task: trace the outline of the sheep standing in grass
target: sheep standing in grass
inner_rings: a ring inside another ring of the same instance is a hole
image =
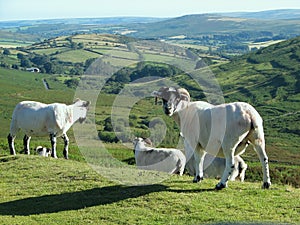
[[[176,122],[179,126],[181,132],[185,139],[185,149],[194,154],[195,160],[195,166],[196,172],[193,182],[200,182],[203,178],[203,164],[206,153],[220,157],[226,158],[226,166],[220,182],[216,186],[217,190],[227,187],[228,180],[234,168],[234,156],[240,154],[250,142],[258,154],[262,166],[263,176],[263,188],[269,188],[271,184],[269,172],[268,159],[265,149],[265,143],[263,127],[263,121],[258,112],[250,105],[244,102],[240,102],[218,105],[203,104],[201,101],[197,102],[190,102],[190,96],[187,90],[183,88],[163,87],[151,94],[163,100],[163,109],[165,114],[173,117]]]
[[[64,149],[63,153],[65,158],[68,159],[68,151],[69,139],[66,133],[75,122],[78,121],[82,123],[85,120],[90,102],[77,99],[73,104],[69,105],[58,103],[48,104],[32,101],[24,101],[17,104],[14,110],[10,127],[10,132],[7,138],[11,154],[16,155],[14,144],[14,140],[20,128],[25,134],[23,140],[24,150],[25,154],[30,154],[29,141],[30,143],[31,136],[45,136],[49,135],[52,147],[51,152],[51,157],[57,158],[56,151],[56,137],[61,136],[64,141]]]
[[[145,146],[145,142],[151,144],[146,139],[140,138],[135,138],[133,142],[134,146],[134,152],[135,156],[136,164],[139,169],[149,170],[153,170],[166,172],[172,174],[178,173],[178,171],[181,176],[183,174],[185,167],[186,159],[184,155],[181,151],[177,149],[163,148],[154,148]]]

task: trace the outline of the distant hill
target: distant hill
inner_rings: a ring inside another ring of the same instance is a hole
[[[53,19],[47,20],[34,20],[12,21],[0,21],[0,29],[11,32],[17,35],[20,34],[33,35],[45,39],[66,35],[89,33],[96,33],[123,34],[141,38],[167,38],[181,35],[196,39],[205,35],[219,35],[232,36],[236,35],[243,41],[253,40],[256,38],[275,37],[285,39],[297,36],[300,32],[300,9],[275,10],[258,12],[235,12],[229,13],[184,15],[186,16],[174,18],[131,17],[90,18]]]
[[[63,24],[92,25],[117,25],[135,23],[145,23],[161,21],[161,20],[166,20],[162,18],[148,17],[106,17],[100,18],[102,17],[98,18],[71,18],[53,19],[31,20],[24,20],[4,21],[0,21],[0,28],[9,28],[18,27],[31,26],[45,24]]]
[[[270,20],[289,19],[299,19],[300,17],[300,9],[281,9],[279,10],[271,10],[256,12],[241,12],[223,13],[219,13],[219,15],[233,17],[245,18],[262,19]]]
[[[59,19],[37,20],[6,21],[0,21],[0,30],[6,31],[14,33],[17,39],[19,34],[24,35],[29,35],[33,36],[33,40],[37,38],[46,39],[66,35],[80,34],[87,33],[106,33],[113,34],[118,32],[122,33],[123,30],[127,31],[127,25],[130,24],[140,23],[141,24],[162,21],[166,18],[139,17],[109,17],[107,18],[73,18]],[[19,39],[23,39],[20,36]]]
[[[224,16],[216,14],[197,14],[193,15],[188,15],[157,22],[144,24],[134,24],[129,26],[131,29],[136,31],[132,35],[143,38],[167,38],[179,35],[184,35],[190,38],[196,38],[201,37],[204,35],[232,35],[237,34],[250,35],[255,34],[256,38],[260,38],[257,34],[261,32],[265,33],[268,32],[272,34],[272,36],[281,35],[288,37],[291,36],[297,36],[300,32],[300,18],[292,20],[279,20],[277,19],[269,20],[242,18]]]

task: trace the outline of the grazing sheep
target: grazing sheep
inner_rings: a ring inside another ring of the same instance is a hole
[[[57,158],[56,151],[56,136],[62,136],[64,143],[64,149],[63,153],[65,158],[68,159],[68,150],[69,140],[66,133],[75,122],[78,121],[82,123],[85,120],[90,102],[78,99],[71,105],[67,105],[59,103],[48,104],[32,101],[24,101],[17,104],[14,110],[10,127],[10,132],[7,138],[11,154],[16,155],[14,144],[14,140],[19,129],[21,129],[25,134],[23,141],[25,154],[30,154],[29,144],[31,136],[48,136],[49,134],[52,148],[51,153],[51,157]]]
[[[38,154],[39,155],[45,157],[49,157],[51,154],[51,149],[45,147],[39,146],[38,147],[37,146],[35,150]]]
[[[185,139],[185,151],[194,152],[196,173],[193,182],[200,182],[203,178],[203,168],[204,158],[207,152],[220,157],[225,157],[226,161],[226,166],[220,182],[216,186],[217,190],[227,187],[228,179],[234,168],[234,156],[238,154],[245,149],[245,146],[251,143],[258,155],[262,165],[263,177],[263,188],[269,188],[271,184],[269,172],[268,159],[265,149],[265,143],[263,127],[263,120],[255,109],[250,105],[244,102],[240,102],[218,105],[213,105],[201,102],[190,102],[190,96],[187,90],[183,88],[163,87],[152,93],[155,97],[163,99],[163,109],[165,114],[173,117],[176,122],[179,126],[181,132]]]
[[[134,152],[135,156],[136,164],[139,169],[152,170],[167,172],[167,173],[174,174],[179,172],[180,175],[182,175],[184,171],[186,160],[185,156],[181,151],[177,149],[163,148],[158,148],[146,147],[145,144],[146,143],[150,144],[147,139],[139,138],[135,138],[133,142],[134,146]]]
[[[206,154],[204,160],[203,170],[204,178],[221,178],[222,175],[225,169],[226,164],[226,160],[223,158],[215,157],[208,154]],[[229,177],[229,181],[233,181],[239,176],[240,181],[243,182],[245,177],[245,172],[247,168],[247,165],[241,157],[242,156],[238,155],[234,157],[234,168],[232,173]],[[186,164],[186,168],[188,172],[191,176],[195,176],[196,172],[195,165],[195,159],[193,155],[187,162]]]

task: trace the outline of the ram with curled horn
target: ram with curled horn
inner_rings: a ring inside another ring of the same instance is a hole
[[[169,116],[172,116],[180,128],[180,132],[184,138],[185,151],[190,155],[194,154],[195,162],[195,168],[196,172],[193,182],[200,182],[203,178],[203,163],[205,155],[208,153],[215,156],[226,158],[226,166],[220,181],[216,186],[217,190],[227,187],[228,178],[232,174],[234,166],[234,156],[239,155],[244,152],[249,143],[251,144],[256,151],[262,165],[263,179],[263,188],[269,188],[271,184],[269,172],[268,158],[265,149],[265,141],[263,127],[263,121],[261,117],[254,107],[247,103],[239,102],[217,105],[213,105],[203,101],[190,101],[190,95],[186,89],[182,88],[167,87],[163,87],[156,91],[152,92],[152,95],[162,99],[164,113]]]

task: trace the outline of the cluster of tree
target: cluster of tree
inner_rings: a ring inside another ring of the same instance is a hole
[[[111,94],[117,94],[123,87],[125,83],[131,82],[141,78],[148,77],[171,77],[178,74],[182,73],[182,71],[175,67],[170,65],[160,63],[146,62],[140,62],[133,68],[124,68],[116,72],[107,82],[103,90]]]
[[[170,129],[166,130],[165,124],[162,124],[158,118],[152,120],[147,116],[138,116],[134,114],[129,114],[129,123],[122,119],[118,119],[116,127],[113,127],[111,117],[108,117],[103,121],[97,123],[101,124],[103,128],[98,131],[98,135],[101,140],[105,142],[115,143],[120,142],[131,142],[134,137],[149,137],[151,133],[151,140],[154,145],[160,144],[162,141],[162,145],[166,146],[170,146],[178,142],[178,131],[177,127],[172,119],[166,121],[167,125]],[[152,128],[155,132],[150,132]],[[165,137],[165,140],[162,140],[162,137]]]
[[[221,54],[226,56],[229,54],[244,54],[250,51],[250,50],[245,42],[260,42],[280,40],[288,39],[297,36],[292,34],[282,34],[276,35],[272,32],[268,31],[243,31],[243,32],[220,34],[200,35],[196,37],[194,36],[185,38],[192,43],[204,46],[210,46],[209,50],[199,50],[199,53],[212,54],[210,55],[217,54]]]
[[[18,50],[27,53],[17,53],[17,59],[16,63],[11,64],[9,60],[3,60],[0,65],[2,67],[7,68],[20,69],[24,69],[33,67],[37,67],[41,73],[56,74],[65,74],[78,75],[82,75],[84,72],[95,59],[89,59],[84,63],[77,63],[63,62],[59,60],[52,56],[43,54],[31,53],[23,48],[17,48]],[[10,49],[3,49],[2,53],[2,57],[5,57],[11,55]],[[79,42],[74,48],[81,46]]]
[[[24,68],[34,67],[38,67],[42,73],[56,74],[65,72],[64,71],[62,65],[55,61],[51,60],[52,59],[48,56],[47,55],[31,54],[26,55],[18,52],[17,57],[20,61],[20,66]]]

